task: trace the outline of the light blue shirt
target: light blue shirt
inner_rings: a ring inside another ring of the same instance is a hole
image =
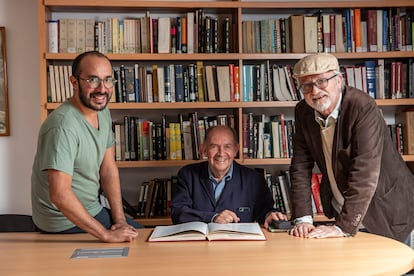
[[[211,171],[210,167],[208,167],[209,179],[212,184],[216,201],[218,200],[225,186],[227,181],[228,181],[232,178],[233,168],[233,164],[232,164],[227,174],[222,179],[220,182],[217,182]]]

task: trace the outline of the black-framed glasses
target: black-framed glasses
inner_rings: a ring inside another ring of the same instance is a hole
[[[339,75],[337,74],[334,75],[328,78],[324,78],[318,79],[314,82],[305,83],[300,85],[300,89],[301,89],[303,94],[307,94],[311,92],[312,92],[314,86],[315,86],[320,89],[323,89],[327,87],[328,85],[328,81]]]
[[[106,77],[108,78],[101,79],[97,77],[84,78],[78,77],[78,80],[82,80],[87,82],[90,88],[94,89],[98,88],[102,82],[104,86],[109,89],[109,88],[113,88],[117,80],[111,77]]]

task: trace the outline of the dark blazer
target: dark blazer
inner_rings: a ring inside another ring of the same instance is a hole
[[[200,162],[202,163],[191,164],[184,167],[178,172],[178,182],[173,187],[173,193],[171,206],[173,223],[182,223],[192,221],[200,221],[209,223],[214,215],[226,209],[235,212],[240,219],[240,222],[255,222],[264,223],[265,216],[268,212],[273,211],[273,198],[263,176],[255,170],[242,166],[236,162],[233,162],[233,171],[232,178],[226,184],[218,201],[215,200],[213,188],[208,175],[208,162]]]
[[[341,213],[337,214],[331,205],[332,193],[327,174],[320,133],[320,126],[315,122],[314,110],[302,100],[295,108],[296,132],[294,139],[294,156],[292,160],[290,169],[292,185],[293,218],[312,214],[310,181],[311,173],[315,161],[324,176],[321,182],[321,199],[326,217],[335,217],[337,225],[346,233],[355,234],[362,223],[369,232],[404,241],[414,227],[414,177],[397,151],[391,139],[390,133],[383,117],[374,100],[364,92],[347,86],[344,91],[334,137],[332,159],[334,175],[339,189],[345,198],[345,202]]]

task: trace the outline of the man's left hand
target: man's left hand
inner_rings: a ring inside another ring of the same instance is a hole
[[[280,212],[271,212],[266,218],[264,223],[264,227],[267,229],[273,220],[277,220],[275,221],[282,220],[288,220],[287,216],[284,214]]]
[[[325,225],[321,225],[319,226],[318,226],[309,233],[308,238],[320,238],[339,237],[344,237],[344,233],[338,229],[334,226]]]

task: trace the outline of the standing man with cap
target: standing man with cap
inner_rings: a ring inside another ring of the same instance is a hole
[[[295,225],[289,233],[294,236],[316,238],[353,236],[360,230],[364,229],[368,232],[385,236],[404,242],[409,242],[409,236],[414,227],[414,176],[401,157],[392,141],[384,119],[374,100],[366,93],[355,88],[346,86],[339,69],[338,61],[333,55],[322,53],[305,56],[295,65],[293,73],[304,96],[304,100],[298,103],[295,109],[296,132],[294,139],[294,152],[290,168],[292,187],[293,220]],[[323,175],[320,188],[321,199],[325,215],[329,218],[335,217],[335,225],[325,225],[314,227],[312,217],[311,194],[311,175],[315,162]]]

